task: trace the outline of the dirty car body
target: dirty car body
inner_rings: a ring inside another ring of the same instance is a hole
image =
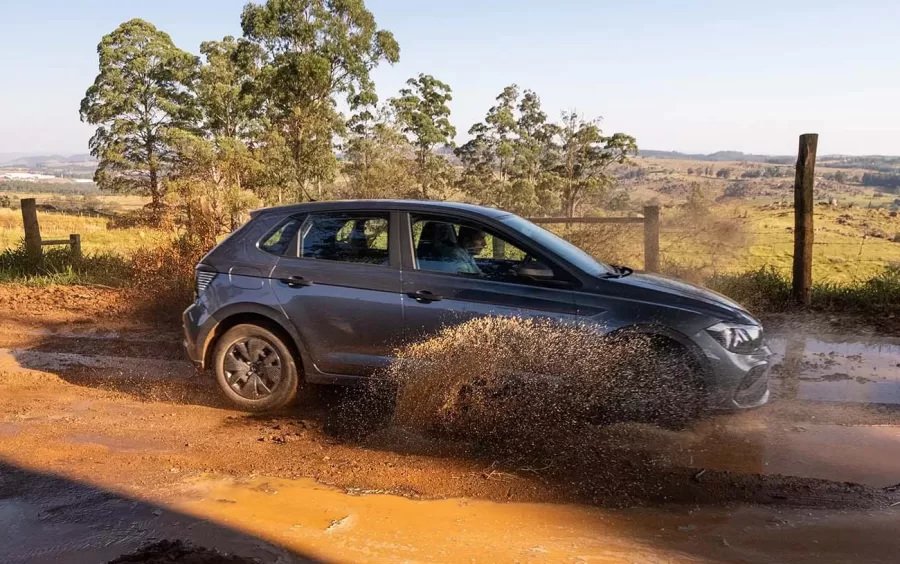
[[[310,203],[259,210],[250,221],[209,252],[197,266],[197,299],[183,314],[186,353],[199,367],[216,369],[220,384],[232,400],[250,409],[267,409],[280,402],[266,400],[276,386],[295,385],[288,372],[292,362],[300,379],[313,383],[346,384],[370,377],[390,364],[398,347],[430,336],[446,326],[487,315],[536,317],[591,324],[612,335],[625,331],[655,335],[690,356],[703,376],[711,409],[757,408],[768,400],[767,371],[770,352],[763,342],[762,324],[738,304],[718,294],[672,278],[606,265],[546,230],[522,218],[500,210],[458,203],[375,200]],[[236,326],[246,330],[233,336]]]

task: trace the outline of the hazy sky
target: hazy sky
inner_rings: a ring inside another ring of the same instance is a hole
[[[452,117],[462,139],[472,123],[479,121],[503,87],[511,83],[537,91],[551,117],[571,108],[603,118],[605,132],[622,131],[635,135],[641,148],[705,152],[728,149],[748,152],[794,154],[799,133],[819,132],[821,153],[900,154],[900,3],[896,0],[846,2],[833,0],[631,2],[596,0],[366,0],[381,27],[393,31],[402,49],[398,65],[377,69],[375,79],[382,99],[394,95],[405,79],[425,71],[453,87]],[[179,47],[197,53],[201,41],[240,34],[239,15],[245,0],[0,0],[0,152],[85,152],[92,129],[78,120],[78,104],[97,72],[96,44],[123,20],[140,16],[170,34]]]

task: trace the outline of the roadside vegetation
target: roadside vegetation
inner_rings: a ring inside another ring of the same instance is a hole
[[[98,74],[80,104],[81,119],[97,128],[89,146],[98,163],[93,185],[0,182],[0,263],[0,280],[33,284],[76,283],[127,287],[151,304],[177,311],[190,299],[194,264],[215,242],[244,222],[255,207],[313,200],[395,197],[458,200],[504,208],[524,216],[636,216],[647,203],[661,206],[661,267],[664,273],[707,284],[761,311],[784,309],[793,248],[792,159],[724,152],[708,156],[655,152],[653,158],[639,156],[637,140],[626,133],[604,133],[600,120],[573,110],[552,117],[543,109],[539,94],[513,83],[501,90],[480,121],[464,129],[453,122],[451,85],[426,72],[410,78],[404,87],[384,101],[377,96],[371,70],[400,60],[401,49],[391,32],[380,28],[362,0],[335,4],[324,0],[272,1],[248,4],[240,15],[242,36],[202,42],[196,55],[175,45],[169,35],[143,19],[128,20],[102,38],[98,47]],[[832,310],[896,308],[900,229],[896,158],[823,158],[817,180],[814,307]],[[641,226],[552,226],[553,230],[604,261],[641,268],[644,263]],[[20,197],[37,197],[42,234],[46,239],[82,234],[83,258],[66,258],[66,248],[47,248],[40,264],[28,263],[20,247],[24,235],[17,205]],[[452,142],[458,131],[468,132],[468,140],[458,147]]]

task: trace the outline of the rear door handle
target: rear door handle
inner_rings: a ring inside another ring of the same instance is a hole
[[[421,303],[427,303],[441,300],[442,296],[431,292],[427,290],[420,290],[418,291],[409,293],[408,295],[413,298],[417,301]]]
[[[281,279],[281,281],[291,287],[302,287],[309,286],[314,283],[300,276],[289,276],[291,277]]]

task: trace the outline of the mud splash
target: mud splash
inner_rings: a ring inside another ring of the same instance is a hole
[[[588,422],[650,419],[678,424],[695,414],[703,398],[684,357],[664,354],[658,343],[641,334],[602,339],[594,327],[565,325],[546,320],[499,317],[477,319],[446,329],[434,337],[402,350],[388,377],[398,388],[394,421],[400,426],[513,446],[519,449],[541,448],[561,439],[569,438]]]

